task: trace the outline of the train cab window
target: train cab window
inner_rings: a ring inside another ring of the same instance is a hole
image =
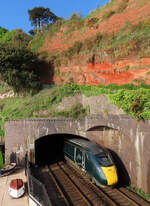
[[[109,166],[113,165],[113,161],[112,161],[110,156],[108,154],[100,153],[98,154],[95,155],[95,156],[98,161],[100,164],[100,165],[105,166]]]

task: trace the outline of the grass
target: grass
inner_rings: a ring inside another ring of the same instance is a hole
[[[149,103],[150,95],[150,85],[142,85],[142,84],[135,86],[133,84],[129,84],[120,86],[113,84],[105,86],[101,85],[97,86],[85,85],[68,84],[61,86],[54,86],[50,85],[50,88],[42,90],[37,94],[33,96],[16,97],[3,99],[0,102],[0,136],[4,136],[4,130],[3,128],[5,120],[9,120],[25,118],[33,118],[44,117],[59,116],[76,118],[80,118],[84,117],[89,114],[89,108],[83,108],[79,101],[79,104],[73,105],[70,109],[61,111],[55,111],[55,105],[61,102],[64,97],[73,96],[76,94],[83,94],[88,97],[91,96],[97,96],[101,94],[105,94],[110,100],[114,104],[120,108],[123,108],[124,112],[130,115],[136,119],[150,119],[150,101]]]
[[[0,85],[0,93],[6,92],[10,90],[12,89],[8,86],[2,85]]]
[[[0,151],[0,169],[4,168],[3,167],[3,157],[1,149]]]
[[[32,50],[32,51],[37,52],[38,52],[39,49],[43,44],[48,34],[46,33],[42,34],[44,33],[39,33],[41,34],[38,34],[31,40],[29,44]]]
[[[103,16],[102,15],[102,20],[106,20],[116,13],[114,10],[107,10],[109,11],[105,12]]]
[[[145,199],[150,202],[150,194],[143,192],[143,190],[141,188],[137,189],[135,187],[129,186],[126,188],[131,191],[136,193],[144,199]]]
[[[87,17],[88,18],[90,18],[98,14],[106,8],[110,7],[114,5],[116,0],[111,0],[103,6],[99,8],[97,8],[90,13]]]
[[[105,60],[105,56],[101,54],[103,49],[110,57],[112,61],[118,60],[118,59],[127,57],[131,54],[133,53],[139,57],[150,57],[150,47],[146,46],[150,44],[150,23],[149,19],[147,19],[135,25],[131,25],[127,20],[119,32],[115,34],[107,34],[97,33],[93,36],[92,37],[87,39],[86,38],[84,42],[75,41],[73,45],[66,50],[61,53],[60,52],[57,56],[57,53],[54,61],[58,66],[57,62],[59,61],[59,67],[62,63],[67,66],[69,61],[70,61],[75,58],[78,59],[78,56],[83,54],[87,56],[88,52],[92,57],[91,52],[95,55],[97,55],[97,59],[98,59],[98,55],[103,61]],[[107,17],[105,18],[110,18],[109,14],[113,15],[115,13],[109,12],[108,17],[106,12],[105,14]],[[91,22],[93,18],[94,22],[98,21],[97,20],[94,16],[91,20]],[[87,63],[86,58],[84,59],[85,63]],[[72,27],[69,30],[71,31]],[[76,63],[79,64],[79,62]]]
[[[107,57],[105,57],[103,50],[107,53],[111,61],[113,61],[127,57],[133,54],[139,58],[144,57],[150,57],[150,46],[146,46],[150,44],[150,18],[146,18],[148,19],[143,20],[135,25],[133,25],[128,21],[126,21],[120,30],[116,33],[106,34],[102,34],[98,33],[87,39],[83,42],[77,41],[68,48],[60,52],[56,50],[55,54],[55,58],[53,60],[53,52],[47,57],[45,52],[46,59],[51,61],[51,63],[60,67],[61,65],[65,66],[69,66],[73,59],[79,59],[80,55],[88,56],[85,54],[90,53],[97,54],[97,60],[100,59],[103,61],[105,61]],[[62,19],[58,20],[56,23],[48,25],[44,33],[35,36],[33,40],[29,43],[34,51],[37,52],[42,45],[48,34],[50,41],[57,32],[62,32],[62,42],[66,44],[68,43],[68,38],[72,38],[72,33],[76,30],[83,35],[86,31],[88,27],[96,28],[99,21],[106,20],[115,14],[123,12],[126,8],[128,4],[128,0],[122,0],[116,9],[111,9],[110,7],[115,4],[115,0],[110,0],[104,7],[98,8],[91,12],[92,13],[85,18],[82,18],[80,14],[74,12],[71,17],[66,20]],[[105,8],[109,8],[109,10],[106,10],[103,15],[101,20],[97,18],[100,12]],[[84,64],[89,62],[88,58],[84,58]],[[78,60],[76,63],[79,64]],[[61,31],[64,30],[64,32]]]
[[[59,111],[58,113],[58,111],[54,111],[52,112],[52,116],[59,117],[67,117],[65,118],[70,117],[76,119],[84,118],[84,117],[88,115],[89,111],[89,107],[83,108],[82,104],[80,103],[78,103],[74,105],[68,110]]]

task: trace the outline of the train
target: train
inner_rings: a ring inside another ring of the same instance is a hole
[[[63,152],[64,154],[64,158],[72,163],[85,173],[93,183],[100,187],[113,187],[117,184],[118,180],[117,170],[114,162],[112,157],[110,153],[106,148],[102,147],[95,143],[85,139],[77,138],[72,138],[68,139],[65,139],[64,144]]]

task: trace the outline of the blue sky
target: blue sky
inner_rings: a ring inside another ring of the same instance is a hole
[[[101,6],[105,4],[111,0],[50,0],[0,0],[0,26],[6,29],[11,30],[19,28],[26,32],[27,32],[32,29],[31,25],[30,24],[28,12],[29,9],[33,9],[35,7],[42,6],[46,8],[48,8],[59,17],[62,17],[66,19],[70,17],[74,12],[78,12],[84,17],[86,17],[90,12],[92,10],[96,9],[97,5],[97,1],[100,7]]]

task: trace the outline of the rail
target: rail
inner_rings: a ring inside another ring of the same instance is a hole
[[[29,199],[31,195],[36,201],[37,205],[46,206],[52,206],[51,200],[50,199],[45,188],[44,184],[43,184],[32,175],[32,172],[30,163],[29,163],[27,159],[25,165],[25,172],[27,177],[27,181],[29,197]]]

